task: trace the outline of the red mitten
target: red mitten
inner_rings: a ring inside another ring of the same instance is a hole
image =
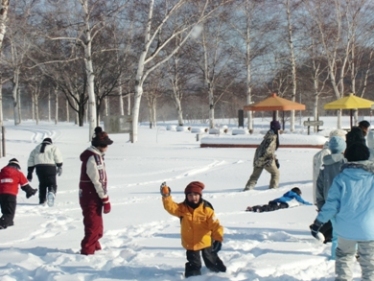
[[[109,201],[109,197],[104,198],[102,199],[103,205],[103,213],[106,214],[110,212],[111,210],[111,205]]]

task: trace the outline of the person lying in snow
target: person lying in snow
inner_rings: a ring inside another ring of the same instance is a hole
[[[301,204],[308,205],[312,205],[312,203],[310,203],[304,200],[301,196],[301,190],[297,187],[293,187],[290,191],[286,192],[283,196],[270,201],[269,202],[268,204],[264,205],[248,206],[246,210],[246,211],[261,212],[266,212],[297,206]]]

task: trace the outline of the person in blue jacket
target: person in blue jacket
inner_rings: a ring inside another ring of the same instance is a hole
[[[328,193],[327,199],[321,210],[312,225],[310,225],[311,234],[316,238],[320,238],[319,232],[322,225],[334,217],[334,229],[338,237],[338,245],[336,251],[336,255],[335,272],[337,276],[336,280],[352,280],[353,276],[352,272],[354,264],[357,246],[359,258],[358,260],[362,271],[362,280],[369,281],[374,281],[374,182],[374,162],[368,160],[370,155],[368,147],[361,142],[357,142],[348,146],[343,156],[349,161],[343,165],[341,173],[335,177]]]
[[[297,206],[301,204],[308,205],[312,205],[312,203],[305,201],[301,196],[302,192],[301,191],[298,187],[293,187],[290,191],[286,192],[283,196],[270,201],[269,202],[268,204],[264,205],[258,205],[251,207],[252,206],[247,207],[246,211],[261,212],[275,211],[275,210],[287,208]]]

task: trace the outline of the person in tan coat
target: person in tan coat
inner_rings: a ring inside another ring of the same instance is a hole
[[[170,195],[171,191],[169,187],[164,182],[160,188],[163,205],[166,211],[172,215],[180,218],[181,224],[181,235],[182,245],[186,250],[186,256],[188,261],[185,265],[185,278],[192,276],[201,275],[201,264],[200,251],[205,264],[208,269],[214,272],[226,272],[226,268],[222,261],[217,254],[221,249],[223,238],[223,228],[215,216],[214,210],[211,204],[202,198],[202,191],[205,187],[203,183],[195,181],[187,185],[184,192],[186,197],[184,201],[180,203],[175,203]]]
[[[270,173],[271,177],[269,185],[269,189],[277,188],[279,184],[279,162],[276,157],[275,152],[279,146],[279,131],[281,128],[279,121],[272,121],[270,124],[270,129],[265,135],[263,140],[260,145],[256,149],[253,162],[253,171],[244,188],[243,191],[247,191],[254,188],[261,174],[264,169]]]

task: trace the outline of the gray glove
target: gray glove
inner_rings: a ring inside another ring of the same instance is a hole
[[[57,167],[57,175],[60,176],[61,176],[62,172],[62,167]]]

